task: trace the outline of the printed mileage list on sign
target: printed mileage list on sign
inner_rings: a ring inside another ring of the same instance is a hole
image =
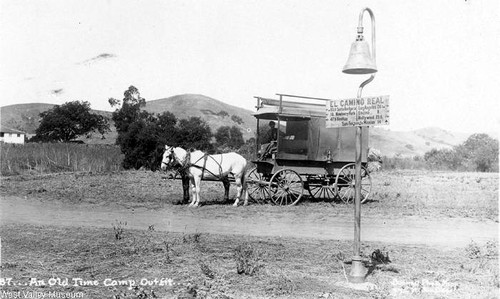
[[[389,96],[377,96],[375,97],[369,97],[335,100],[331,100],[326,103],[326,128],[344,127],[365,126],[389,125]]]

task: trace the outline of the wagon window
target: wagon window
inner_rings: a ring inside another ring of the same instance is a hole
[[[308,144],[307,142],[308,138],[309,120],[287,120],[286,125],[286,132],[284,136],[282,136],[280,150],[280,152],[296,155],[307,155],[308,149]]]
[[[307,120],[301,120],[299,121],[288,121],[287,123],[286,132],[286,137],[287,135],[290,140],[307,140],[308,134],[308,125],[309,121]]]

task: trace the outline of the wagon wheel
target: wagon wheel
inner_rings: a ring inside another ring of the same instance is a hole
[[[355,163],[350,163],[341,168],[339,172],[336,177],[336,187],[337,193],[340,199],[345,203],[350,203],[354,202],[355,196]],[[363,203],[367,200],[369,196],[371,191],[372,183],[371,177],[369,173],[365,167],[361,167],[361,203]]]
[[[334,183],[333,177],[326,177],[319,180],[311,180],[311,178],[308,178],[308,189],[310,196],[314,199],[325,199],[329,201],[333,201],[336,196],[336,191]]]
[[[269,183],[270,190],[272,195],[271,200],[277,205],[295,205],[299,201],[303,194],[304,188],[304,184],[302,179],[300,175],[296,172],[292,170],[288,169],[282,169],[275,173],[272,177]]]
[[[248,196],[257,203],[262,204],[271,198],[271,193],[269,184],[265,177],[262,173],[257,172],[257,168],[253,168],[248,174],[246,180]]]

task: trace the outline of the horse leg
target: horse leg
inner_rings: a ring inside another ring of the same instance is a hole
[[[240,181],[241,187],[240,196],[243,197],[244,197],[244,204],[242,205],[247,206],[248,204],[248,197],[246,177],[246,166],[245,166],[240,176]]]
[[[242,184],[242,189],[241,193],[242,192],[241,196],[243,197],[244,195],[244,204],[242,205],[247,206],[248,204],[248,200],[249,194],[248,196],[247,186],[245,181],[243,181]]]
[[[192,199],[190,205],[189,203],[189,207],[193,206],[195,203],[197,198],[196,189],[195,179],[192,177],[190,177],[190,185],[192,192],[192,196],[191,194]]]
[[[235,182],[237,189],[235,202],[234,202],[233,206],[238,206],[238,205],[240,198],[242,190],[241,177],[235,177]]]
[[[201,188],[200,187],[201,181],[201,177],[195,177],[194,179],[195,185],[194,183],[194,188],[196,195],[196,200],[194,204],[193,205],[194,207],[198,207],[200,203],[200,192]]]
[[[222,181],[224,188],[225,191],[224,196],[224,200],[226,203],[229,199],[229,191],[230,185],[229,176],[228,178],[227,176],[223,178]]]
[[[189,192],[190,184],[190,180],[189,176],[183,174],[181,177],[182,181],[183,195],[183,200],[180,202],[183,204],[188,204],[190,200]]]

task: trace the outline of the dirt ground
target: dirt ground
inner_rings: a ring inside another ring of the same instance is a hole
[[[362,233],[363,253],[366,259],[375,248],[392,248],[391,255],[400,258],[397,271],[390,268],[371,278],[372,282],[380,284],[377,291],[354,293],[325,282],[333,279],[326,274],[332,267],[312,258],[317,254],[331,257],[332,252],[342,252],[350,256],[354,227],[352,206],[338,203],[316,202],[305,197],[299,205],[291,207],[252,204],[246,207],[233,207],[230,202],[222,202],[222,187],[220,183],[205,182],[202,191],[204,206],[196,208],[173,204],[182,197],[180,181],[164,180],[162,173],[142,172],[138,171],[101,174],[72,174],[30,175],[2,178],[0,208],[3,253],[2,270],[16,277],[29,277],[24,271],[30,272],[33,249],[25,244],[34,237],[41,243],[40,264],[56,259],[61,272],[68,276],[75,275],[60,256],[66,256],[74,245],[64,245],[56,257],[51,259],[53,247],[46,245],[58,238],[58,243],[91,244],[97,248],[107,248],[112,252],[133,246],[125,254],[146,253],[139,258],[141,264],[150,264],[155,257],[154,252],[166,249],[137,249],[136,241],[152,242],[140,233],[154,232],[161,239],[174,234],[185,241],[187,236],[206,236],[207,243],[202,246],[196,245],[196,251],[203,255],[212,250],[219,250],[218,255],[210,255],[215,275],[207,275],[207,265],[198,261],[193,265],[197,270],[185,268],[179,260],[177,279],[191,280],[181,275],[182,271],[196,271],[199,288],[198,298],[260,298],[264,297],[315,298],[400,297],[398,292],[408,298],[435,298],[434,293],[424,293],[422,288],[413,289],[413,281],[425,286],[427,276],[435,287],[436,281],[452,287],[438,297],[447,298],[477,297],[485,285],[487,290],[483,297],[488,298],[498,290],[498,220],[498,174],[422,172],[387,172],[374,175],[371,200],[362,207]],[[286,251],[295,251],[294,259],[283,265],[277,265],[273,255],[264,260],[269,270],[247,281],[248,286],[224,277],[235,270],[228,270],[227,257],[244,239],[251,243],[253,247],[268,253],[278,247]],[[133,244],[109,243],[110,232],[121,228],[132,235]],[[110,253],[105,251],[88,270],[76,271],[78,275],[96,275],[95,265],[105,262]],[[277,283],[277,288],[293,286],[287,291],[270,291],[265,287],[266,283]],[[136,262],[125,263],[118,259],[112,269],[126,269]],[[444,277],[443,267],[456,274],[451,284]],[[321,272],[321,276],[312,269],[297,271],[309,263]],[[343,266],[334,270],[337,281],[342,279]],[[122,298],[111,291],[107,291],[106,298]],[[100,274],[101,279],[112,272],[105,267]],[[205,284],[224,283],[207,291]],[[298,283],[304,279],[314,281],[314,286]],[[174,246],[185,249],[185,242],[173,242]],[[178,294],[171,293],[164,298],[184,298]],[[31,275],[49,275],[50,271],[45,270]],[[458,284],[465,290],[450,292]],[[177,259],[185,261],[191,258],[180,254]],[[223,245],[231,244],[231,250],[226,252]],[[151,295],[132,298],[156,298]],[[75,234],[83,235],[70,242]],[[119,272],[118,276],[134,276]],[[153,262],[150,269],[159,269]],[[421,263],[418,270],[412,267]],[[88,298],[100,298],[94,294]],[[58,233],[52,236],[48,231]]]
[[[14,196],[5,196],[0,202],[2,224],[15,223],[43,225],[108,228],[113,221],[127,222],[127,227],[135,229],[144,229],[152,225],[159,231],[197,233],[232,234],[258,236],[352,240],[354,224],[352,215],[344,215],[340,217],[328,217],[328,213],[302,214],[299,207],[274,207],[270,209],[264,206],[242,207],[235,208],[227,205],[221,206],[212,205],[199,208],[188,208],[184,206],[170,206],[155,210],[140,208],[97,207],[87,204],[82,204],[78,206],[50,201],[30,200]],[[498,223],[491,220],[481,221],[463,218],[421,219],[414,216],[410,216],[393,219],[383,219],[366,215],[362,219],[362,240],[406,244],[416,244],[449,248],[464,247],[472,240],[479,242],[493,241],[498,242]],[[276,209],[281,209],[278,216]]]

